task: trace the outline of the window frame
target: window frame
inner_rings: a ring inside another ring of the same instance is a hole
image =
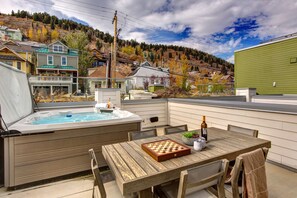
[[[61,66],[67,66],[67,61],[68,63],[67,57],[68,56],[61,56]],[[64,57],[66,61],[64,65],[63,63],[63,59]]]
[[[16,68],[20,70],[22,70],[22,66],[20,61],[17,61],[17,66],[16,64],[17,67]]]
[[[53,55],[48,55],[47,58],[47,65],[53,65],[54,65],[54,59]],[[51,61],[53,62],[50,64],[49,61],[49,56],[50,57],[53,59]]]
[[[63,46],[61,45],[53,45],[53,52],[58,53],[63,53]],[[55,49],[56,48],[58,49]]]

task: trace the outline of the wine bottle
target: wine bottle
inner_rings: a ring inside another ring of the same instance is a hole
[[[207,140],[207,125],[205,121],[205,116],[203,116],[203,120],[201,124],[201,136],[205,138],[206,142]]]

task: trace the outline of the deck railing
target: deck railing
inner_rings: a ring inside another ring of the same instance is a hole
[[[151,86],[146,86],[147,90],[140,86],[136,87],[137,83],[135,85],[131,85],[131,79],[118,79],[111,78],[110,80],[106,78],[86,77],[58,76],[30,76],[29,79],[33,95],[38,102],[71,102],[94,101],[94,96],[96,88],[107,88],[109,83],[111,84],[112,88],[121,88],[122,99],[139,99],[139,94],[137,95],[133,95],[134,92],[140,92],[138,91],[130,91],[133,90],[140,90],[147,91],[142,96],[146,95],[147,92],[154,92],[161,89],[169,88],[168,92],[172,91],[170,87],[166,84],[163,88],[160,84],[156,84],[157,88],[151,89]],[[216,83],[212,83],[208,84],[191,85],[188,96],[186,97],[209,96],[215,95],[218,96],[234,95],[234,83],[226,83],[222,84]],[[154,95],[149,95],[149,98],[157,96]],[[142,99],[147,99],[147,97],[140,97]],[[157,95],[164,97],[159,93],[161,95]]]
[[[60,76],[33,76],[29,78],[29,82],[31,83],[38,82],[49,82],[47,83],[54,82],[61,82],[65,83],[66,82],[71,83],[72,81],[72,77]]]

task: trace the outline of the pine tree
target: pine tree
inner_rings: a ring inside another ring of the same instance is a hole
[[[96,46],[99,51],[101,49],[103,45],[102,44],[98,39],[96,42]]]
[[[11,16],[15,16],[15,14],[13,10],[12,9]]]
[[[51,20],[51,29],[54,30],[55,28],[55,22],[52,18]]]
[[[155,63],[154,62],[155,58],[153,52],[150,53],[150,58],[151,62]]]
[[[227,75],[227,70],[225,66],[223,65],[221,69],[221,73],[224,75]]]

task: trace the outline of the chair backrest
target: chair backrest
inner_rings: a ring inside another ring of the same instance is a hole
[[[218,193],[218,197],[221,198],[225,198],[224,185],[224,181],[226,176],[227,170],[227,168],[229,164],[228,160],[223,159],[225,160],[220,160],[203,165],[192,168],[181,172],[178,192],[178,196],[176,197],[180,198],[185,197],[186,193],[186,192],[191,193],[191,191],[197,191],[208,188],[209,187],[215,185],[217,185]]]
[[[237,126],[232,125],[228,125],[228,129],[227,130],[229,131],[236,132],[251,136],[256,137],[258,137],[258,130],[250,129]]]
[[[241,183],[242,188],[242,192],[244,191],[244,187],[243,182],[244,178],[243,165],[243,160],[241,156],[237,157],[232,171],[231,182],[232,188],[232,192],[233,198],[238,198],[240,197],[239,188],[239,184],[238,186],[240,175],[242,179],[242,185]],[[262,148],[263,153],[265,160],[267,157],[269,149],[264,147],[265,148]]]
[[[188,131],[188,126],[186,125],[182,125],[178,126],[172,126],[165,128],[165,135],[169,134],[178,133],[186,131]]]
[[[156,129],[153,129],[144,131],[129,132],[128,135],[128,139],[129,141],[141,139],[152,137],[156,137],[157,135],[157,131]]]
[[[92,197],[94,198],[96,193],[96,188],[100,189],[99,190],[100,196],[100,198],[106,198],[106,192],[104,187],[103,182],[100,176],[100,170],[99,172],[98,162],[95,153],[93,149],[89,149],[89,153],[91,160],[91,167],[94,179],[93,193]]]

